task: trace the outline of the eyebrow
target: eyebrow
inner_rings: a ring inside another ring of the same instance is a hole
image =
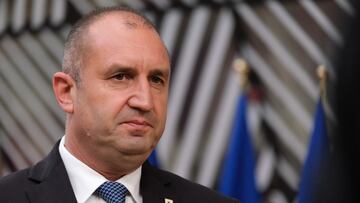
[[[106,71],[105,75],[109,76],[115,74],[115,73],[124,72],[134,74],[138,71],[135,68],[124,65],[118,64],[112,64],[108,70]],[[149,75],[156,75],[161,76],[167,79],[169,78],[170,72],[170,68],[156,68],[152,70],[150,70]]]
[[[150,70],[150,75],[156,75],[164,77],[167,81],[168,79],[170,74],[170,70],[169,69],[165,70],[161,69],[155,69],[151,71]]]
[[[106,70],[105,74],[106,76],[110,76],[116,73],[123,72],[131,73],[135,74],[136,71],[134,70],[135,69],[127,66],[126,66],[118,64],[114,64],[110,66],[108,70]]]

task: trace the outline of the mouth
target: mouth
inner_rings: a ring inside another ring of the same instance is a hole
[[[153,128],[153,127],[150,123],[145,120],[141,119],[132,119],[134,120],[130,120],[120,123],[125,126],[131,130],[138,131],[145,131],[149,129],[149,128]]]

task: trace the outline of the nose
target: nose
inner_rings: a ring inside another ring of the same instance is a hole
[[[137,109],[144,112],[150,111],[152,110],[154,105],[153,100],[153,98],[151,92],[151,88],[149,82],[146,80],[139,80],[136,84],[131,96],[128,101],[129,106],[132,108]]]

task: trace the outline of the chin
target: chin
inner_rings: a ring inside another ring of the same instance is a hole
[[[153,149],[157,142],[155,138],[154,138],[150,135],[141,135],[143,136],[130,135],[128,134],[127,136],[123,136],[120,138],[115,139],[117,140],[113,140],[115,145],[114,147],[119,151],[125,154],[132,154],[134,155],[138,154],[140,154],[138,155],[151,153],[152,149]]]
[[[118,150],[124,154],[131,155],[145,155],[151,152],[152,150],[152,148],[150,144],[136,143],[137,144],[131,143],[129,144],[124,145],[126,146],[117,146]]]

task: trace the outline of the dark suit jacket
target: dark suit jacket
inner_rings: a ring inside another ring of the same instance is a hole
[[[64,165],[59,153],[58,147],[59,141],[47,157],[34,166],[14,173],[0,179],[0,202],[3,203],[56,203],[75,203],[76,199]],[[165,203],[165,198],[172,199],[174,203],[189,203],[193,202],[198,203],[228,203],[237,201],[223,196],[200,185],[188,181],[180,177],[165,171],[159,170],[151,166],[145,162],[142,169],[142,174],[140,188],[144,203]]]

